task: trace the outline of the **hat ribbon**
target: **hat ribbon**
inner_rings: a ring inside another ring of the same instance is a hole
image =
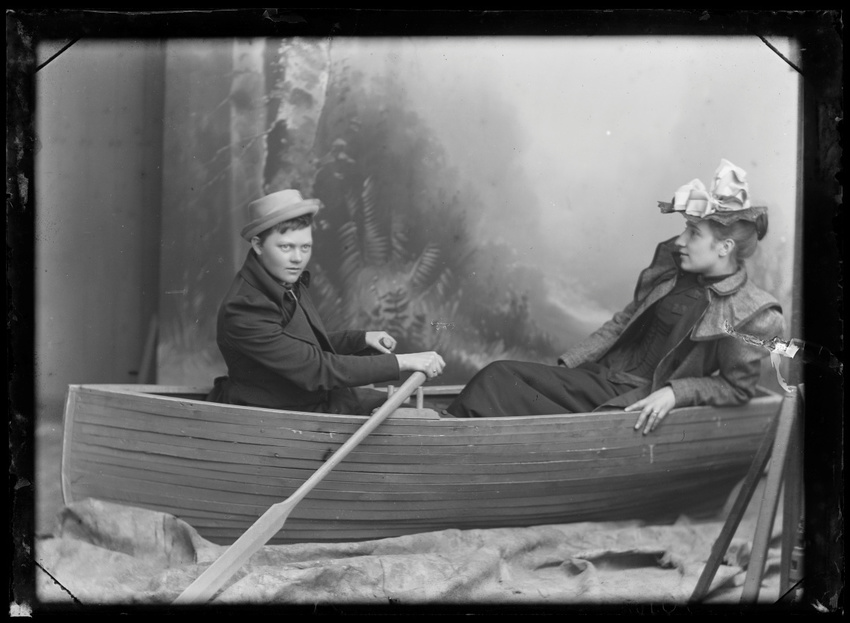
[[[710,192],[699,179],[695,179],[679,188],[674,195],[673,210],[697,217],[704,218],[716,212],[732,212],[746,209],[750,207],[745,171],[726,160],[721,160],[721,164],[716,171],[712,184]]]

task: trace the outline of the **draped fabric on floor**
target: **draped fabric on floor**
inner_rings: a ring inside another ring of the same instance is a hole
[[[723,521],[691,522],[684,516],[672,525],[648,525],[638,522],[579,523],[508,529],[450,530],[355,543],[275,545],[262,548],[231,578],[213,602],[221,604],[477,604],[608,604],[683,603],[691,596]],[[40,603],[168,605],[227,548],[204,540],[191,526],[171,515],[87,499],[60,510],[53,535],[36,542],[37,596]],[[745,516],[715,577],[706,603],[739,603],[754,528],[754,516]],[[774,533],[758,601],[772,603],[779,599],[778,533]]]

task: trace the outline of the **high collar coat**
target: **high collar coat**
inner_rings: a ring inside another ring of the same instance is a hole
[[[217,320],[217,342],[228,368],[227,378],[218,379],[209,399],[218,402],[305,411],[339,411],[334,405],[347,403],[348,388],[399,379],[398,358],[388,354],[362,356],[355,354],[367,348],[364,330],[327,332],[310,297],[305,278],[294,289],[295,295],[274,280],[262,266],[252,249],[220,305]]]
[[[615,398],[601,407],[625,407],[666,385],[673,389],[677,407],[700,405],[724,406],[744,403],[754,396],[761,371],[761,362],[768,352],[730,335],[726,330],[726,323],[739,332],[765,339],[783,335],[784,323],[780,306],[774,297],[760,289],[748,279],[746,270],[742,265],[737,272],[722,280],[705,287],[703,297],[675,326],[668,341],[669,348],[657,366],[651,383]],[[597,362],[617,344],[634,339],[640,318],[675,287],[679,270],[675,255],[675,237],[658,245],[652,263],[639,277],[633,298],[626,307],[586,339],[563,354],[558,360],[561,365],[575,367],[586,362]]]

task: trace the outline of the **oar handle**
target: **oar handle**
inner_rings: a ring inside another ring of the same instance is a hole
[[[270,507],[255,523],[174,600],[174,604],[202,603],[208,601],[249,558],[280,530],[295,505],[304,497],[360,443],[411,395],[426,379],[425,373],[415,371],[402,385],[324,464],[287,499]]]

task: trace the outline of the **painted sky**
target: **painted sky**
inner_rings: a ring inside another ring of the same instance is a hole
[[[429,122],[461,176],[485,201],[487,213],[470,215],[480,240],[507,240],[518,260],[546,272],[553,300],[592,325],[628,302],[638,271],[649,262],[656,243],[681,231],[682,218],[658,214],[657,200],[669,200],[677,187],[697,177],[708,185],[722,157],[747,170],[752,201],[770,206],[771,225],[761,253],[773,255],[790,289],[797,173],[798,73],[758,37],[557,37],[539,38],[487,37],[483,38],[373,39],[334,39],[332,57],[347,57],[361,70],[379,72],[390,63],[402,75],[419,114]],[[770,40],[786,58],[792,54],[789,41]]]

